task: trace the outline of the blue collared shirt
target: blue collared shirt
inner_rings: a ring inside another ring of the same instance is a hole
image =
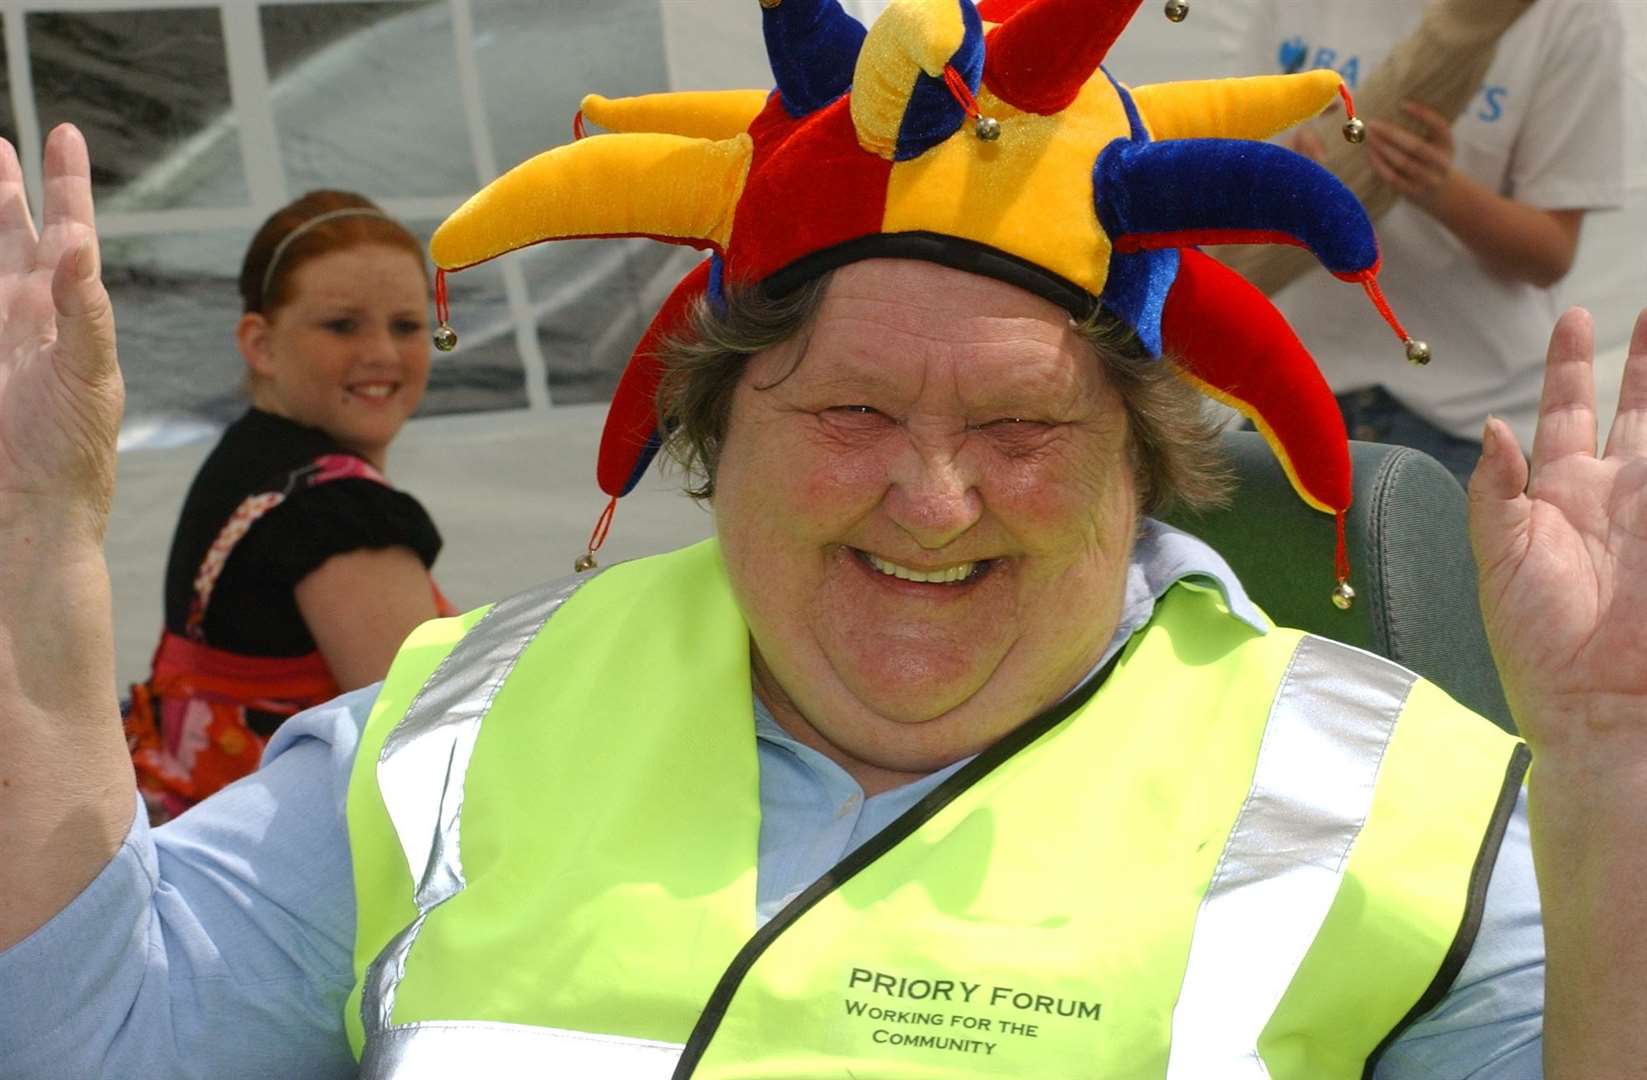
[[[353,982],[354,892],[345,816],[347,785],[359,738],[378,689],[370,686],[291,719],[270,742],[263,768],[169,825],[151,832],[140,813],[120,851],[79,897],[34,935],[0,955],[0,1080],[60,1080],[65,1077],[156,1078],[346,1078],[357,1072],[342,1029],[344,1002]],[[1492,877],[1479,938],[1450,995],[1390,1048],[1376,1074],[1378,1080],[1537,1080],[1540,1075],[1544,945],[1522,796]],[[762,920],[900,815],[963,763],[870,798],[841,767],[783,732],[757,701],[753,712],[762,790],[756,914]],[[1174,581],[1196,577],[1219,588],[1232,612],[1261,630],[1267,625],[1219,555],[1187,535],[1147,521],[1129,569],[1123,618],[1101,664],[1150,618],[1156,601]]]

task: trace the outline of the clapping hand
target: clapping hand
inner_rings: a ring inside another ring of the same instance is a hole
[[[100,541],[112,498],[115,448],[123,402],[123,385],[116,358],[112,304],[100,280],[100,256],[94,228],[89,162],[85,140],[76,128],[64,124],[50,134],[44,152],[43,229],[37,234],[29,213],[18,158],[13,146],[0,140],[0,528],[46,532],[48,526],[64,526]]]

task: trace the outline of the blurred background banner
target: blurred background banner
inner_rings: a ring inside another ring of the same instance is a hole
[[[232,347],[238,260],[253,229],[270,211],[309,188],[329,185],[362,191],[424,235],[482,183],[529,156],[570,139],[570,121],[584,92],[624,95],[671,89],[769,85],[755,0],[401,0],[397,2],[0,1],[4,78],[0,78],[0,124],[22,151],[26,175],[38,186],[40,135],[65,119],[83,127],[91,144],[109,284],[117,307],[129,395],[123,450],[177,445],[207,438],[242,409],[241,364]],[[641,240],[548,244],[453,277],[452,308],[462,341],[456,353],[438,356],[422,415],[544,409],[606,400],[649,315],[698,253]],[[1187,23],[1171,25],[1148,3],[1113,54],[1112,72],[1129,83],[1230,74],[1245,25],[1249,0],[1197,0]],[[1567,294],[1595,309],[1604,351],[1621,357],[1632,315],[1647,298],[1647,196],[1638,191],[1629,211],[1592,216]],[[1627,0],[1634,35],[1631,96],[1647,109],[1647,2]],[[876,0],[847,0],[846,9],[868,21],[885,5]],[[1637,184],[1647,190],[1647,148],[1641,149]]]

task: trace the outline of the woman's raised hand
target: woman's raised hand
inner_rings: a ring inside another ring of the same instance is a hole
[[[0,527],[11,533],[40,526],[86,525],[89,537],[100,542],[112,496],[116,444],[123,402],[123,384],[117,363],[112,306],[101,282],[87,148],[82,134],[71,125],[61,125],[49,135],[44,152],[43,230],[37,235],[28,208],[16,149],[0,140]]]
[[[101,543],[112,496],[116,443],[123,401],[110,301],[100,281],[86,144],[77,129],[64,125],[51,133],[44,154],[43,231],[37,236],[29,215],[15,149],[0,140],[0,949],[8,948],[48,920],[88,884],[118,849],[132,821],[135,804],[132,774],[115,697],[110,588]]]
[[[1485,623],[1517,723],[1536,751],[1582,754],[1591,766],[1635,769],[1647,779],[1647,310],[1638,320],[1625,367],[1618,410],[1604,450],[1598,454],[1593,329],[1588,313],[1576,308],[1563,315],[1552,335],[1529,476],[1514,435],[1501,420],[1488,421],[1483,457],[1471,482],[1471,522]]]
[[[1471,524],[1485,624],[1515,718],[1533,751],[1528,810],[1546,946],[1546,980],[1543,1037],[1544,1075],[1552,1080],[1583,1077],[1640,1077],[1647,1056],[1647,840],[1647,310],[1638,318],[1623,376],[1618,411],[1604,450],[1598,455],[1593,366],[1593,330],[1588,314],[1576,308],[1562,317],[1551,338],[1530,475],[1512,433],[1500,420],[1488,422],[1483,458],[1470,484]]]

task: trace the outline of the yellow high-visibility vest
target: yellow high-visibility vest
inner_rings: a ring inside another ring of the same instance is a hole
[[[357,987],[348,1007],[349,1033],[368,1080],[452,1075],[774,1078],[1000,1077],[1353,1080],[1397,1030],[1441,997],[1468,953],[1494,857],[1527,764],[1525,748],[1415,676],[1371,654],[1288,630],[1261,633],[1229,613],[1216,589],[1176,584],[1098,683],[1002,739],[757,929],[755,906],[760,807],[746,627],[732,599],[716,544],[711,542],[557,585],[415,632],[394,663],[366,728],[349,791],[348,822],[357,893]]]

